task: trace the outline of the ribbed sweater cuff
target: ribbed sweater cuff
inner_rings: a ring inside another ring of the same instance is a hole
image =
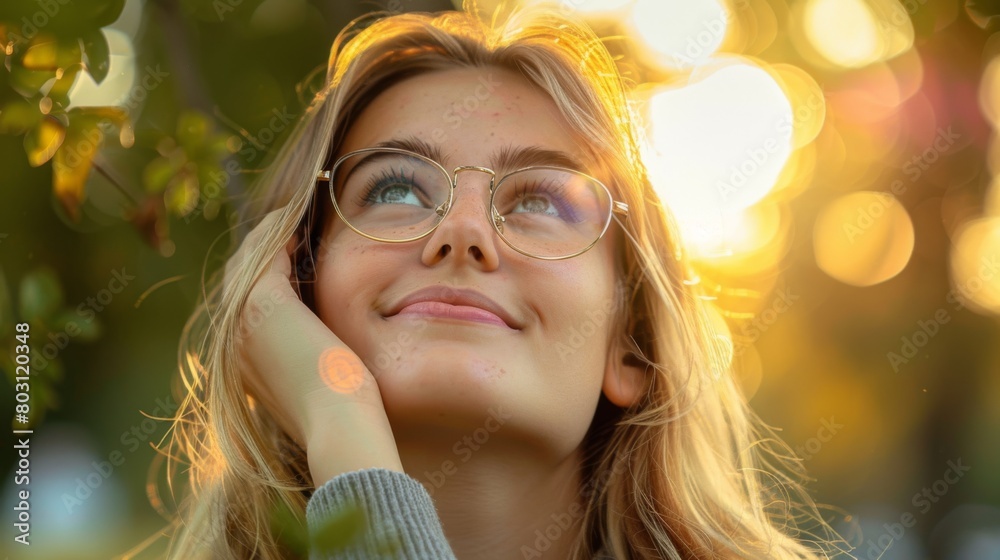
[[[334,558],[338,560],[358,560],[385,557],[404,559],[455,559],[453,553],[444,535],[441,523],[429,493],[418,481],[405,473],[383,468],[371,468],[339,474],[316,489],[307,506],[306,513],[310,533],[314,533],[323,519],[332,512],[341,510],[352,502],[363,511],[368,523],[368,529],[361,538],[345,551],[324,555],[315,550],[310,552],[310,560]],[[386,550],[393,543],[399,546],[396,555],[379,554],[379,549]]]

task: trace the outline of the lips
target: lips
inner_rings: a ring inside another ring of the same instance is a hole
[[[385,316],[406,315],[428,315],[495,324],[520,331],[521,325],[507,310],[483,294],[472,290],[454,288],[442,286],[435,286],[419,290],[407,296],[395,304]]]

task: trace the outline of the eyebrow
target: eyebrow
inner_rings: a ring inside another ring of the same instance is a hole
[[[583,172],[585,168],[577,158],[563,151],[546,149],[536,146],[516,146],[509,144],[498,149],[490,156],[488,164],[497,174],[498,178],[513,171],[527,167],[536,166],[550,166],[567,168]],[[411,136],[406,138],[392,139],[379,143],[374,146],[402,149],[410,151],[431,159],[444,165],[444,155],[439,146],[430,144],[421,139]]]

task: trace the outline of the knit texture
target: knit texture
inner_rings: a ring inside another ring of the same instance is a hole
[[[457,560],[444,534],[441,522],[429,493],[418,481],[405,473],[383,468],[370,468],[339,474],[315,490],[307,505],[306,514],[309,533],[314,533],[325,518],[353,503],[364,512],[369,528],[360,540],[347,549],[326,554],[314,549],[310,551],[309,560],[359,560],[380,559],[413,560]],[[602,549],[594,556],[595,560],[615,560]],[[396,553],[380,552],[391,546],[397,546]]]
[[[310,560],[364,560],[380,558],[406,560],[457,560],[445,537],[441,523],[429,493],[417,480],[404,473],[384,468],[369,468],[339,474],[317,488],[308,502],[306,512],[309,531],[314,532],[325,517],[353,503],[363,511],[370,529],[364,532],[363,538],[345,550],[325,555],[316,550],[310,550]],[[396,554],[381,551],[394,545],[398,547]]]

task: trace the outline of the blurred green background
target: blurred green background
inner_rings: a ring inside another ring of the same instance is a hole
[[[809,487],[863,559],[1000,560],[1000,187],[1000,147],[994,131],[1000,117],[1000,38],[996,2],[948,0],[565,0],[555,4],[588,20],[618,59],[648,139],[647,164],[659,193],[676,214],[701,283],[729,337],[722,338],[754,407],[797,451],[814,480]],[[297,0],[6,0],[0,7],[0,214],[0,360],[5,374],[0,396],[14,429],[31,429],[31,547],[15,544],[16,434],[3,431],[0,554],[12,558],[108,558],[124,554],[165,525],[146,493],[147,474],[166,423],[176,404],[170,390],[182,326],[202,295],[202,279],[223,264],[237,208],[321,83],[332,39],[348,21],[372,10],[433,11],[453,7],[448,1],[328,2]],[[18,323],[30,323],[31,377],[28,423],[17,421],[15,381]],[[153,557],[165,541],[160,539],[138,557]]]

